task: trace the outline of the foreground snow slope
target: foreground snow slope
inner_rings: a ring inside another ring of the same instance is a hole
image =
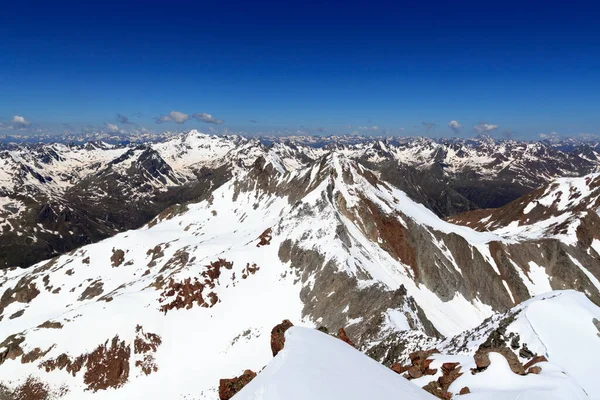
[[[466,385],[476,394],[501,392],[494,398],[521,399],[551,398],[570,399],[583,398],[600,399],[600,384],[598,377],[597,361],[600,357],[600,308],[594,304],[582,293],[571,290],[551,292],[537,296],[523,303],[506,313],[496,315],[479,327],[448,340],[440,348],[443,353],[460,353],[466,356],[456,356],[444,355],[436,356],[432,368],[440,366],[442,362],[455,361],[460,362],[464,372],[476,366],[471,357],[491,335],[495,335],[496,346],[502,339],[508,347],[511,343],[511,338],[517,337],[520,344],[526,344],[527,348],[535,354],[546,357],[549,362],[540,363],[542,372],[538,375],[519,376],[511,372],[503,356],[495,354],[490,368],[476,375],[466,373],[455,381],[449,390],[456,393]],[[526,363],[528,359],[519,357],[521,362]],[[473,396],[478,399],[487,397]],[[502,393],[506,397],[499,397]],[[428,383],[422,381],[418,384]]]
[[[286,331],[285,347],[267,366],[263,371],[234,397],[235,400],[308,400],[320,400],[343,399],[347,400],[380,399],[393,399],[419,400],[436,399],[432,395],[412,384],[389,369],[371,359],[344,342],[313,329],[293,327]]]

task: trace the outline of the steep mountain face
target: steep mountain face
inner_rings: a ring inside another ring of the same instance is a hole
[[[171,169],[158,162],[143,171],[157,171],[152,182],[170,182],[183,176],[172,160],[185,159],[182,164],[214,170],[226,164],[231,177],[198,201],[170,206],[140,229],[128,231],[25,269],[3,269],[0,278],[0,377],[7,391],[21,391],[37,385],[58,398],[215,398],[219,379],[238,375],[247,368],[259,371],[270,359],[267,339],[272,328],[284,319],[336,331],[343,326],[356,346],[387,365],[405,360],[410,352],[442,345],[443,341],[478,327],[488,318],[508,312],[518,303],[559,286],[583,291],[594,302],[600,305],[600,286],[588,276],[600,273],[600,260],[587,248],[552,237],[515,236],[496,231],[484,232],[445,221],[360,163],[344,150],[332,151],[311,162],[290,146],[274,146],[270,152],[250,141],[228,148],[221,140],[200,157],[193,151],[179,155],[188,145],[178,142],[177,155],[159,147],[155,149]],[[131,167],[139,157],[124,156],[119,164]],[[119,180],[105,167],[101,176]],[[572,387],[576,392],[584,383]]]
[[[599,161],[597,147],[580,143],[574,144],[525,143],[512,141],[496,142],[486,138],[471,140],[435,140],[425,139],[373,140],[357,138],[333,138],[316,143],[301,139],[271,141],[267,147],[258,141],[233,136],[225,137],[208,136],[193,131],[187,134],[171,137],[161,142],[144,145],[114,145],[98,142],[76,146],[60,144],[14,147],[0,152],[0,268],[15,266],[24,267],[126,230],[141,227],[167,207],[209,197],[213,191],[229,179],[234,169],[249,169],[259,156],[267,160],[281,173],[296,171],[318,162],[331,151],[357,161],[378,174],[379,178],[402,190],[412,199],[423,204],[437,215],[443,217],[477,209],[502,206],[538,186],[558,177],[583,175],[598,169]]]
[[[473,211],[449,218],[450,222],[467,226],[482,232],[488,232],[521,242],[526,241],[531,242],[529,259],[509,261],[512,265],[515,261],[530,278],[528,285],[545,285],[547,290],[554,289],[574,288],[587,294],[598,304],[600,299],[595,294],[600,286],[600,271],[597,267],[600,256],[600,178],[600,174],[592,174],[579,178],[564,178],[558,179],[499,209]],[[553,276],[548,282],[535,283],[536,270]],[[514,244],[509,243],[496,246],[501,251],[516,253]],[[507,261],[501,254],[498,261],[499,265],[506,265]]]

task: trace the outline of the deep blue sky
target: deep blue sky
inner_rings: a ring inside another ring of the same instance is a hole
[[[600,134],[600,11],[592,2],[521,2],[312,2],[199,2],[108,2],[3,2],[0,12],[0,121],[5,131],[10,128],[61,130],[64,123],[77,130],[85,126],[109,130],[108,122],[126,130],[145,128],[157,131],[195,128],[237,131],[311,131],[446,135],[455,135],[447,124],[454,119],[462,125],[460,136],[475,135],[474,126],[485,122],[499,138],[509,129],[518,137],[537,138],[540,133],[558,132],[563,135]],[[210,114],[224,123],[211,125],[191,118],[183,124],[154,121],[172,111]],[[116,114],[124,115],[138,125],[117,123]],[[29,125],[13,121],[14,116],[22,116]],[[437,124],[428,129],[424,123]]]

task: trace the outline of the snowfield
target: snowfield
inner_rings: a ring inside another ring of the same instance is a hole
[[[285,334],[285,347],[257,376],[234,397],[235,400],[304,400],[308,399],[319,400],[342,399],[354,400],[365,399],[383,399],[394,398],[416,400],[432,400],[436,398],[353,348],[344,342],[316,330],[292,326]]]

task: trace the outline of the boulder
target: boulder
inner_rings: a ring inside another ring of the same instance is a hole
[[[490,364],[490,362],[488,354],[491,352],[495,352],[500,354],[505,357],[512,371],[517,374],[521,375],[525,375],[525,370],[523,366],[516,355],[512,351],[506,347],[498,348],[484,348],[480,347],[475,354],[474,358],[477,368],[474,372],[478,372],[483,370],[487,368]]]
[[[527,370],[527,374],[540,374],[542,370],[540,366],[533,366]]]
[[[344,328],[340,328],[338,332],[338,338],[343,341],[352,346],[355,347],[352,341],[350,340],[345,331]]]
[[[286,319],[272,329],[271,336],[271,349],[274,357],[284,348],[285,338],[285,333],[289,328],[293,326],[293,325],[290,321]]]
[[[253,379],[256,377],[256,373],[250,370],[245,370],[243,374],[237,377],[229,379],[221,379],[219,385],[219,400],[229,400]]]
[[[399,374],[401,374],[407,371],[410,367],[408,366],[404,366],[399,363],[394,363],[396,364],[392,364],[390,368],[395,372]]]

